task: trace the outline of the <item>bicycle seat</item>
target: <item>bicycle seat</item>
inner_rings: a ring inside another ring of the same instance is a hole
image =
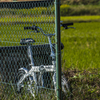
[[[34,42],[36,41],[31,38],[27,38],[25,39],[26,38],[20,40],[20,42],[21,45],[28,45],[34,43],[36,43]]]

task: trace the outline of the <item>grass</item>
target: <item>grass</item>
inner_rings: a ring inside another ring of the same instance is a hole
[[[56,100],[56,97],[54,97],[53,91],[51,91],[47,89],[42,89],[44,90],[41,89],[37,95],[36,94],[35,99],[32,95],[32,94],[24,89],[23,90],[21,93],[17,93],[15,89],[15,86],[14,85],[10,85],[6,84],[7,85],[3,84],[0,84],[2,86],[0,88],[2,88],[2,93],[0,93],[0,100],[14,100],[12,99],[17,100],[42,100],[40,99],[45,100],[45,99],[52,100]]]
[[[90,22],[86,23],[74,23],[74,27],[76,27],[76,29],[71,29],[62,31],[61,34],[61,39],[64,45],[64,51],[62,54],[63,58],[62,61],[62,65],[63,71],[66,75],[71,83],[71,85],[73,93],[73,99],[76,100],[99,100],[100,98],[100,78],[100,43],[100,30],[99,25],[100,27],[100,22]]]
[[[74,16],[72,17],[61,17],[61,21],[62,20],[65,22],[82,22],[80,23],[74,23],[74,27],[76,27],[76,29],[74,29],[62,30],[61,35],[61,40],[64,45],[64,49],[62,52],[62,69],[66,76],[69,80],[71,84],[73,97],[73,100],[99,100],[100,98],[100,55],[100,41],[99,43],[100,37],[100,16]],[[31,16],[29,20],[25,19],[26,17],[22,18],[24,19],[19,18],[19,19],[10,18],[9,20],[5,18],[3,19],[1,16],[0,22],[2,22],[0,28],[0,46],[8,46],[19,45],[20,38],[32,37],[39,41],[36,42],[41,42],[42,40],[42,34],[40,38],[39,39],[39,34],[33,33],[35,34],[27,34],[28,31],[24,31],[22,27],[27,26],[34,25],[30,22],[32,21],[32,17]],[[35,20],[41,22],[37,19],[34,19],[33,23],[36,25],[40,25],[38,26],[45,28],[43,29],[49,32],[51,31],[54,26],[54,25],[52,22],[51,24],[47,23],[36,23],[34,22]],[[11,43],[5,42],[1,42],[4,41],[11,41]],[[15,44],[15,43],[12,44],[13,41],[18,43]],[[43,18],[44,17],[41,17],[41,21]],[[46,39],[45,39],[44,42],[48,40]],[[26,23],[25,24],[26,21],[30,21]],[[94,21],[98,21],[99,22],[94,22]],[[14,98],[13,96],[10,98]],[[21,23],[22,21],[22,25]]]
[[[73,100],[100,100],[100,94],[99,96],[100,92],[100,86],[99,82],[100,84],[100,78],[99,80],[100,74],[100,70],[99,72],[97,67],[96,69],[91,70],[87,70],[86,72],[86,70],[82,71],[82,70],[80,71],[75,69],[73,70],[68,69],[66,73],[65,71],[65,75],[70,78],[69,79],[69,80],[71,84],[72,90]]]

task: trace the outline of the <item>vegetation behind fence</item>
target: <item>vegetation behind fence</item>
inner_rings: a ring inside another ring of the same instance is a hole
[[[50,6],[51,7],[39,7],[27,9],[8,9],[6,8],[0,9],[0,17],[9,17],[13,16],[18,17],[24,17],[28,16],[35,17],[39,17],[39,15],[49,15],[47,16],[52,15],[54,15],[55,11],[55,8]],[[60,15],[63,16],[72,16],[87,15],[100,15],[100,6],[91,6],[93,5],[86,6],[82,5],[81,7],[81,5],[77,6],[65,5],[61,5],[60,8]]]
[[[67,3],[65,4],[69,4],[80,5],[84,4],[85,5],[91,5],[89,4],[96,5],[100,5],[100,0],[61,0],[62,5],[63,4]]]

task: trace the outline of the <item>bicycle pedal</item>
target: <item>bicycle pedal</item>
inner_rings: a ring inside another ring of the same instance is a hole
[[[23,88],[19,88],[21,89],[16,91],[18,94],[21,93],[22,89]]]

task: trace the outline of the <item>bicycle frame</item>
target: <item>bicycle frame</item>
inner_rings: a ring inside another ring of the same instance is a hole
[[[39,81],[43,82],[42,83],[42,87],[40,86],[37,87],[42,88],[44,87],[43,73],[46,72],[53,72],[54,74],[53,75],[53,79],[54,89],[56,92],[56,67],[55,54],[53,50],[53,46],[51,42],[51,36],[48,36],[48,39],[50,47],[51,52],[50,56],[52,57],[52,65],[47,65],[35,66],[34,64],[34,60],[32,54],[32,50],[31,45],[28,45],[27,53],[29,58],[31,62],[29,65],[31,66],[31,70],[30,68],[29,72],[26,68],[22,68],[18,69],[21,70],[25,71],[26,74],[22,75],[24,76],[22,77],[21,78],[17,84],[18,88],[18,91],[20,89],[19,85],[23,82],[26,77],[31,76],[34,78],[32,80],[30,77],[31,84],[34,80],[36,87],[38,83],[37,81],[37,77],[36,72],[40,73],[39,77]]]

